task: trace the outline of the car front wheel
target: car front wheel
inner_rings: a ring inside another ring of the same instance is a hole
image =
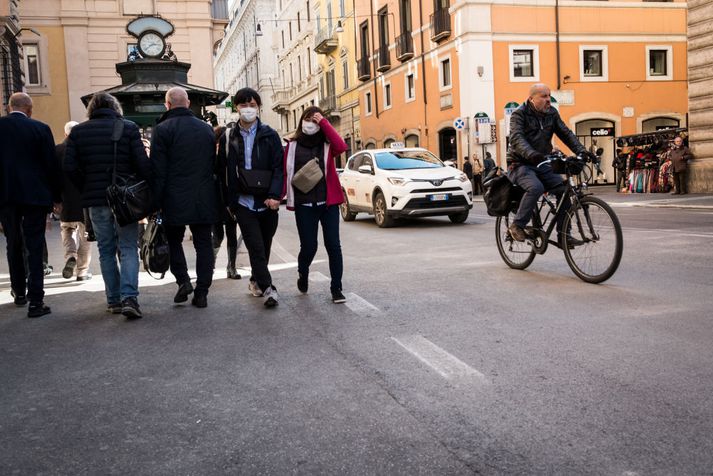
[[[447,215],[452,223],[459,224],[464,223],[467,219],[469,215],[469,211],[467,209],[466,211],[459,213]]]
[[[393,226],[394,219],[387,214],[387,210],[386,201],[383,193],[379,192],[376,196],[374,200],[374,208],[373,210],[376,224],[381,228],[385,228]]]

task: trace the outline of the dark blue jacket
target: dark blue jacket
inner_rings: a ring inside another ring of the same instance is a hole
[[[177,108],[168,111],[163,115],[154,130],[151,147],[152,191],[156,207],[161,209],[164,223],[170,225],[213,224],[220,220],[220,211],[217,185],[214,174],[216,153],[215,142],[215,135],[211,126],[196,117],[189,108]]]
[[[115,121],[122,117],[112,109],[96,109],[88,121],[75,125],[67,139],[63,169],[81,192],[83,207],[107,206],[106,189],[112,182],[112,173],[114,160],[112,136]],[[150,164],[140,137],[138,126],[129,120],[122,119],[124,123],[123,133],[117,145],[117,172],[119,176],[126,177],[133,175],[140,179],[148,180],[150,176]]]
[[[55,145],[51,130],[46,124],[27,117],[23,114],[15,112],[0,118],[0,206],[16,204],[52,207],[53,203],[61,202],[61,180],[55,157]]]

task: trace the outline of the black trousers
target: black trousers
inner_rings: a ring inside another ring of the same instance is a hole
[[[7,246],[7,257],[10,273],[11,287],[16,296],[26,296],[31,303],[37,303],[42,302],[44,295],[44,273],[43,254],[46,247],[45,238],[45,230],[48,207],[44,206],[18,205],[5,205],[0,212],[0,219],[6,236]],[[24,251],[27,250],[27,270],[25,266]]]
[[[687,185],[687,170],[683,170],[678,172],[673,172],[673,176],[675,188],[675,192],[685,194],[688,192]]]
[[[251,280],[256,282],[260,289],[264,291],[273,284],[268,266],[272,241],[278,225],[278,211],[269,209],[259,212],[254,211],[242,206],[237,206],[234,210],[249,256],[252,270]]]
[[[196,294],[207,295],[209,289],[212,282],[214,263],[214,256],[212,246],[212,224],[193,224],[188,225],[192,233],[193,243],[196,253],[196,271],[197,277],[195,290]],[[179,285],[189,282],[190,278],[188,273],[186,260],[182,244],[185,231],[185,225],[167,225],[166,230],[170,254],[170,270]]]

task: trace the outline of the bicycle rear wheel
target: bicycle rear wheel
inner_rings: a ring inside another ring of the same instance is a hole
[[[495,230],[497,247],[502,258],[509,267],[522,270],[527,268],[531,264],[535,257],[535,252],[532,247],[528,242],[520,242],[513,240],[508,231],[508,228],[514,218],[514,214],[512,212],[507,216],[497,216]]]
[[[600,199],[592,196],[587,196],[569,210],[564,220],[563,229],[568,230],[574,239],[570,245],[562,244],[566,261],[574,273],[585,282],[594,283],[600,283],[610,278],[618,268],[623,253],[623,234],[618,218],[609,205]]]

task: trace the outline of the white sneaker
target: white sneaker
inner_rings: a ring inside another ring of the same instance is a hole
[[[279,297],[277,292],[275,288],[272,286],[264,291],[263,296],[265,299],[264,306],[270,308],[277,306]]]
[[[263,294],[258,285],[256,281],[250,280],[249,283],[248,288],[248,292],[254,297],[261,297],[264,295]]]

